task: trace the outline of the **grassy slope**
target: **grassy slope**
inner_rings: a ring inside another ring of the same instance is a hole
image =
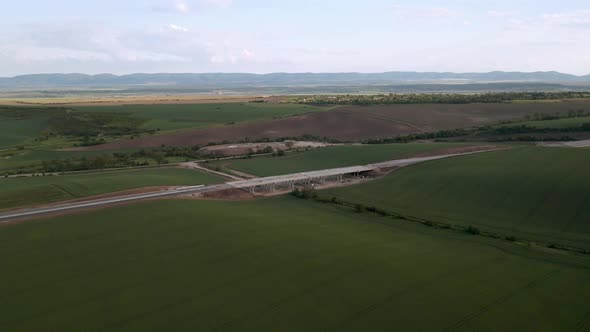
[[[167,330],[199,331],[218,330],[228,331],[405,330],[572,331],[589,325],[590,264],[586,258],[535,252],[508,243],[442,231],[365,214],[359,214],[316,203],[284,197],[248,203],[173,201],[151,202],[0,228],[0,260],[8,267],[0,275],[0,325],[7,331],[55,330],[60,332],[90,330],[126,331]]]
[[[425,152],[448,148],[466,146],[462,144],[435,143],[411,143],[407,144],[367,145],[358,145],[336,146],[318,149],[300,153],[289,154],[283,157],[275,157],[234,160],[230,162],[218,162],[213,164],[225,165],[229,168],[260,176],[267,176],[322,169],[366,164],[374,162],[403,158]]]
[[[202,172],[186,169],[164,168],[162,169],[152,169],[121,171],[111,171],[98,173],[55,176],[20,178],[0,178],[0,209],[66,200],[124,190],[151,186],[211,184],[223,181],[219,178]]]
[[[400,170],[381,180],[358,186],[328,190],[324,194],[337,196],[346,200],[380,207],[387,210],[444,222],[471,225],[498,232],[504,235],[512,235],[578,245],[590,248],[590,167],[590,150],[582,149],[537,148],[533,147],[450,159],[421,164]]]
[[[54,150],[32,149],[19,150],[13,149],[0,152],[0,172],[7,170],[13,170],[22,167],[27,167],[33,165],[41,164],[43,160],[63,159],[74,158],[89,157],[116,152],[132,152],[140,149],[123,149],[115,150],[93,151],[64,151]]]
[[[151,119],[142,126],[147,129],[159,129],[163,131],[172,130],[194,128],[200,128],[225,124],[233,122],[239,122],[268,119],[321,110],[321,108],[311,106],[295,104],[269,104],[247,103],[224,103],[220,104],[171,105],[137,105],[115,106],[77,107],[75,109],[81,111],[129,112],[134,114],[139,117]]]

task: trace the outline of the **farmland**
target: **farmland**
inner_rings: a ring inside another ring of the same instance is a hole
[[[511,125],[513,126],[527,126],[541,129],[552,128],[576,128],[580,127],[585,124],[590,124],[590,117],[576,117],[572,118],[567,118],[551,120],[538,121],[534,121],[520,122]]]
[[[0,149],[19,145],[32,146],[50,145],[55,146],[71,146],[89,138],[96,139],[100,136],[104,140],[125,137],[129,135],[153,134],[157,132],[162,132],[229,125],[236,123],[280,118],[327,109],[318,107],[294,104],[236,103],[220,103],[216,104],[167,105],[163,104],[153,105],[76,106],[68,107],[27,107],[5,106],[0,107],[0,129],[4,129],[0,137]],[[64,137],[68,140],[55,140]]]
[[[510,120],[519,119],[534,113],[547,114],[566,114],[571,111],[590,111],[590,102],[581,100],[550,103],[477,104],[431,104],[397,105],[341,106],[321,112],[315,112],[279,119],[267,120],[220,127],[208,128],[151,136],[144,136],[138,139],[113,141],[106,144],[84,148],[90,150],[148,147],[156,147],[163,144],[169,146],[182,146],[203,145],[213,142],[270,139],[307,136],[343,142],[353,142],[449,129],[468,128]]]
[[[324,169],[367,164],[382,161],[405,158],[421,154],[449,149],[458,149],[469,146],[468,144],[454,143],[411,143],[405,144],[361,145],[350,145],[334,146],[302,152],[289,154],[281,157],[275,157],[234,160],[210,163],[212,167],[220,166],[259,176],[269,176]]]
[[[0,325],[11,331],[49,330],[70,331],[90,330],[135,331],[167,329],[173,320],[175,328],[184,330],[267,331],[361,330],[370,326],[372,330],[388,330],[394,325],[400,329],[503,330],[573,330],[587,326],[590,291],[590,261],[581,257],[538,252],[481,238],[442,232],[404,222],[357,213],[321,204],[286,197],[246,203],[167,201],[134,205],[0,228],[0,258],[8,268],[1,275]]]
[[[137,188],[157,186],[192,185],[218,183],[223,179],[208,174],[192,170],[171,168],[162,168],[160,169],[151,169],[116,171],[107,171],[95,173],[55,176],[12,178],[0,178],[0,209],[19,207],[30,205],[75,199],[96,195]]]
[[[344,200],[378,207],[389,211],[450,224],[471,225],[506,236],[564,244],[590,249],[590,191],[590,170],[587,166],[590,161],[590,150],[530,147],[454,158],[421,164],[397,171],[383,179],[370,183],[352,187],[327,190],[324,195],[337,197]]]
[[[158,129],[165,131],[195,128],[204,128],[236,123],[286,117],[303,113],[318,111],[322,108],[305,105],[291,104],[238,103],[213,103],[215,104],[145,105],[89,106],[80,106],[74,107],[74,111],[85,112],[127,112],[139,118],[149,119],[141,127],[149,130]]]

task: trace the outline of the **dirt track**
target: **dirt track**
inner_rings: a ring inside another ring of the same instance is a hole
[[[392,137],[416,133],[475,126],[511,119],[522,118],[527,114],[536,113],[566,113],[572,110],[581,110],[590,111],[590,102],[578,101],[570,101],[558,103],[475,104],[461,105],[439,105],[435,104],[417,105],[353,106],[345,106],[324,112],[306,114],[283,119],[197,130],[177,133],[143,137],[133,140],[123,140],[86,148],[84,150],[102,150],[122,148],[169,146],[183,146],[204,145],[211,142],[238,141],[247,138],[253,139],[291,137],[297,137],[307,134],[320,137],[327,137],[343,141],[358,141],[366,139]]]

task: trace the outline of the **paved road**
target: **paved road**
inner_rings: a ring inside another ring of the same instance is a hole
[[[555,147],[564,147],[581,148],[585,148],[590,147],[590,140],[580,140],[582,141],[561,142],[545,142],[538,144],[542,146]]]
[[[10,222],[29,217],[39,217],[53,213],[65,211],[71,211],[126,202],[137,201],[153,198],[161,198],[215,191],[232,188],[236,188],[236,182],[228,182],[228,183],[205,186],[178,187],[170,190],[144,193],[101,199],[91,199],[84,201],[60,204],[55,204],[39,207],[0,213],[0,224]],[[401,159],[366,165],[331,169],[302,173],[289,174],[285,175],[239,181],[240,187],[246,187],[263,183],[282,182],[305,177],[313,176],[332,175],[341,172],[354,172],[387,167],[401,167],[427,161],[453,157],[485,152],[497,150],[485,150],[481,151],[425,157]],[[349,170],[355,168],[362,168],[362,170]]]
[[[170,190],[129,195],[110,198],[89,200],[85,201],[61,204],[57,204],[34,208],[13,211],[0,214],[0,224],[6,223],[25,218],[35,216],[41,216],[53,213],[71,210],[77,210],[125,202],[145,200],[145,199],[171,197],[190,194],[201,193],[220,190],[230,188],[225,184],[217,184],[219,185],[182,187]]]

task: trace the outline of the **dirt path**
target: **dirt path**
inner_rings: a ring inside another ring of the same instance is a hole
[[[239,181],[245,179],[231,174],[217,171],[201,166],[198,162],[187,162],[185,163],[180,164],[180,166],[186,168],[199,170],[207,173],[219,176],[233,180]]]

